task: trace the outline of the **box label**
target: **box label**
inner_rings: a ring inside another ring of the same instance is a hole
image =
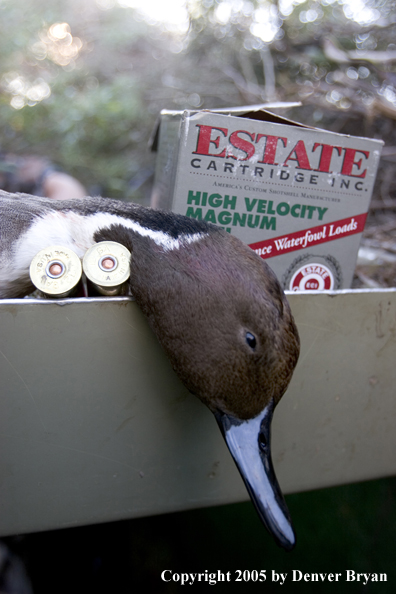
[[[352,137],[304,127],[290,122],[285,124],[207,112],[189,113],[184,111],[181,122],[175,182],[170,204],[166,205],[176,212],[219,225],[245,242],[270,264],[287,290],[321,290],[331,284],[334,289],[349,287],[352,279],[361,234],[364,228],[382,145],[381,141]],[[316,271],[308,273],[306,267],[311,263],[317,266]],[[308,261],[300,262],[301,256],[308,256]],[[309,274],[314,274],[310,281],[305,281]]]

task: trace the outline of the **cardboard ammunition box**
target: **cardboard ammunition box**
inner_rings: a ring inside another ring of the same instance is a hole
[[[364,228],[382,147],[382,141],[338,134],[298,124],[257,107],[213,111],[162,111],[153,148],[158,151],[151,206],[169,210],[219,225],[245,242],[270,264],[286,290],[336,290],[350,287],[353,276],[361,235]]]

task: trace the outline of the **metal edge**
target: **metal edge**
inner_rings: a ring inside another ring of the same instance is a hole
[[[5,299],[0,299],[0,305],[16,305],[24,304],[28,305],[49,304],[54,304],[62,306],[70,304],[77,304],[104,303],[108,302],[115,303],[126,303],[135,301],[134,296],[116,296],[114,297],[90,297],[54,299],[21,298]],[[286,296],[296,295],[301,296],[305,295],[316,296],[324,295],[332,297],[340,295],[369,294],[391,294],[396,292],[396,287],[388,288],[346,289],[334,291],[302,291],[304,292],[285,291]]]

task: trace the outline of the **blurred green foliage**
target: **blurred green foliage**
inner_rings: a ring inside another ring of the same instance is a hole
[[[0,0],[0,147],[4,151],[45,155],[82,181],[90,193],[148,202],[149,182],[155,161],[147,146],[160,109],[210,108],[261,103],[268,101],[301,101],[303,106],[285,114],[301,121],[340,132],[380,137],[392,145],[396,110],[396,9],[394,0],[187,0],[168,0],[166,12],[158,0],[56,0],[50,3],[40,0]],[[184,21],[171,18],[185,14]]]
[[[0,96],[0,122],[1,150],[22,154],[30,153],[46,156],[82,181],[92,193],[102,193],[116,197],[128,197],[128,182],[151,157],[147,148],[147,132],[156,120],[145,109],[141,86],[134,75],[132,64],[126,69],[119,68],[117,52],[124,51],[130,42],[137,43],[144,30],[131,18],[131,26],[125,36],[125,22],[120,11],[112,13],[110,19],[102,20],[99,8],[79,19],[78,3],[65,7],[64,3],[54,2],[49,9],[45,2],[15,0],[1,4],[3,28],[0,45],[2,72],[2,92]],[[46,33],[55,23],[68,23],[72,39],[81,39],[73,32],[78,29],[83,39],[80,51],[61,54],[62,40],[48,38]],[[73,20],[78,22],[78,26],[69,25]]]

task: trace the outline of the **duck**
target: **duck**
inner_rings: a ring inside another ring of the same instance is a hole
[[[182,215],[109,198],[89,197],[60,201],[23,194],[9,194],[0,190],[0,299],[21,298],[34,290],[29,275],[30,262],[39,251],[53,244],[69,247],[81,258],[93,244],[103,241],[115,241],[126,247],[130,253],[130,291],[149,323],[177,375],[190,392],[200,399],[213,413],[261,521],[280,546],[287,550],[294,549],[296,538],[290,515],[274,471],[271,455],[271,423],[274,410],[287,388],[298,360],[300,344],[298,332],[289,304],[277,278],[266,262],[244,243],[218,226]]]

